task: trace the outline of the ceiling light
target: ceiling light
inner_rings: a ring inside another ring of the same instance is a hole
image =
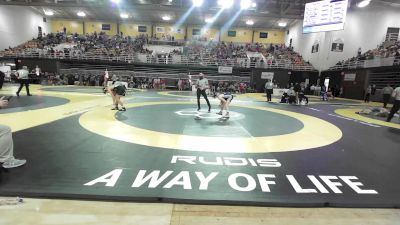
[[[222,7],[222,8],[226,8],[226,9],[231,7],[233,4],[233,0],[218,0],[218,5]]]
[[[254,21],[252,20],[247,20],[246,23],[246,25],[254,25]]]
[[[171,17],[169,16],[163,16],[162,19],[166,21],[172,20],[171,19]]]
[[[214,18],[206,18],[205,21],[206,23],[210,23],[214,22]]]
[[[197,7],[199,7],[203,4],[204,0],[192,0],[193,5]]]
[[[246,9],[250,8],[251,4],[251,0],[241,0],[240,6],[241,4],[241,9]]]
[[[357,7],[362,8],[368,6],[370,4],[370,0],[364,0],[360,2],[357,4]]]
[[[283,22],[280,22],[279,21],[278,26],[282,27],[286,27],[287,23]]]
[[[111,2],[118,4],[119,4],[120,0],[111,0]]]
[[[81,11],[80,11],[76,14],[81,17],[85,17],[86,16],[85,12]]]
[[[255,8],[257,5],[254,1],[251,5],[251,7]]]
[[[54,14],[54,12],[52,11],[44,11],[44,14],[48,16],[53,16]]]
[[[169,0],[167,1],[171,3],[173,1],[174,0]]]
[[[120,16],[121,18],[125,19],[129,18],[129,15],[125,13],[121,13]]]

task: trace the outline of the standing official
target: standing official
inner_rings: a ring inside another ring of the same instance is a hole
[[[20,86],[17,92],[16,93],[17,96],[19,96],[19,94],[25,84],[27,95],[29,96],[33,96],[30,94],[29,87],[29,75],[28,77],[29,72],[27,68],[27,66],[23,66],[23,68],[17,71],[17,79],[19,80],[20,84]]]
[[[388,83],[387,86],[383,88],[382,92],[383,96],[383,107],[385,108],[387,107],[387,103],[389,102],[391,94],[393,93],[393,89]]]
[[[200,95],[202,95],[206,101],[209,108],[208,112],[212,111],[211,110],[211,106],[209,101],[207,97],[206,90],[209,89],[209,83],[207,79],[205,78],[203,73],[200,73],[199,76],[199,81],[198,79],[196,83],[197,93],[197,98],[198,110],[199,112],[201,108],[200,105]]]
[[[268,80],[265,85],[266,92],[267,96],[267,102],[271,102],[272,100],[273,88],[274,84],[273,84],[272,80]]]
[[[394,115],[400,108],[400,86],[398,87],[393,91],[392,96],[393,97],[395,98],[395,101],[389,115],[387,119],[387,122],[390,122]]]

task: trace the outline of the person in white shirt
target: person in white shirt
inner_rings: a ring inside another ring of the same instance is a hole
[[[9,168],[13,168],[21,166],[25,164],[27,160],[21,159],[15,159],[13,155],[13,144],[11,128],[5,125],[0,125],[0,162],[2,165],[2,167],[7,169]],[[0,100],[0,108],[6,107],[8,104],[8,100],[5,99],[5,97],[1,97]]]
[[[388,102],[389,102],[391,94],[393,93],[393,89],[388,83],[387,86],[383,88],[382,92],[383,96],[383,107],[386,108]]]
[[[292,87],[289,87],[291,88],[287,91],[288,99],[289,104],[296,104],[296,96],[293,85]]]
[[[365,92],[365,96],[364,101],[365,103],[369,103],[370,101],[370,97],[372,92],[372,88],[371,85],[369,85],[366,90]]]
[[[23,87],[24,86],[26,87],[26,91],[28,96],[33,96],[30,94],[29,87],[29,72],[27,68],[27,66],[23,66],[23,68],[17,71],[17,79],[19,80],[20,84],[20,86],[17,92],[16,93],[17,96],[19,96],[19,94]]]
[[[387,119],[387,122],[390,122],[394,115],[400,108],[400,86],[398,87],[393,91],[392,96],[395,100],[395,101],[391,110]]]
[[[271,102],[272,101],[272,97],[274,84],[273,84],[272,80],[268,80],[265,85],[266,92],[267,96],[267,102]]]
[[[215,92],[215,97],[217,97],[220,101],[220,109],[221,109],[219,113],[216,114],[221,115],[226,119],[229,118],[229,105],[233,99],[235,97],[230,93],[220,93],[216,94]]]
[[[198,79],[196,83],[197,93],[197,100],[198,110],[199,112],[201,108],[200,105],[200,96],[202,95],[206,101],[209,109],[208,112],[211,112],[211,106],[209,101],[207,97],[206,90],[209,89],[209,83],[207,79],[205,78],[203,73],[200,73],[199,76],[199,81]]]

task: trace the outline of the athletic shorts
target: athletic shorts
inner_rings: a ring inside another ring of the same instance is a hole
[[[116,94],[121,96],[125,96],[126,91],[126,87],[123,85],[121,85],[116,87],[112,90],[115,91]]]

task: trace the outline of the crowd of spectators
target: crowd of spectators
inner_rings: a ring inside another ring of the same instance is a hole
[[[353,57],[346,60],[340,61],[335,65],[337,66],[346,65],[350,64],[354,64],[361,61],[368,60],[372,60],[378,58],[385,58],[394,57],[395,59],[394,64],[399,64],[400,60],[400,41],[397,41],[389,44],[381,43],[383,44],[379,45],[375,49],[369,50],[363,53],[362,52],[361,48],[358,49],[357,55]]]
[[[151,58],[158,57],[151,54],[154,53],[146,48],[150,40],[157,39],[174,41],[174,36],[149,37],[148,35],[138,35],[137,37],[125,36],[121,33],[118,35],[108,35],[104,32],[81,35],[76,33],[67,35],[64,31],[57,33],[51,33],[30,41],[14,48],[10,47],[2,52],[0,54],[13,54],[17,53],[24,54],[31,53],[62,58],[75,57],[73,58],[88,57],[111,57],[130,56],[132,59],[134,54],[139,53],[148,55]],[[302,56],[295,52],[292,47],[287,47],[282,44],[266,44],[256,43],[238,44],[223,42],[207,42],[191,41],[186,44],[183,51],[176,49],[170,52],[166,52],[164,57],[169,58],[173,55],[184,55],[192,62],[204,62],[208,65],[219,65],[249,67],[247,65],[275,65],[279,64],[304,66],[305,65],[311,65],[303,59]],[[156,60],[146,60],[152,62]]]

